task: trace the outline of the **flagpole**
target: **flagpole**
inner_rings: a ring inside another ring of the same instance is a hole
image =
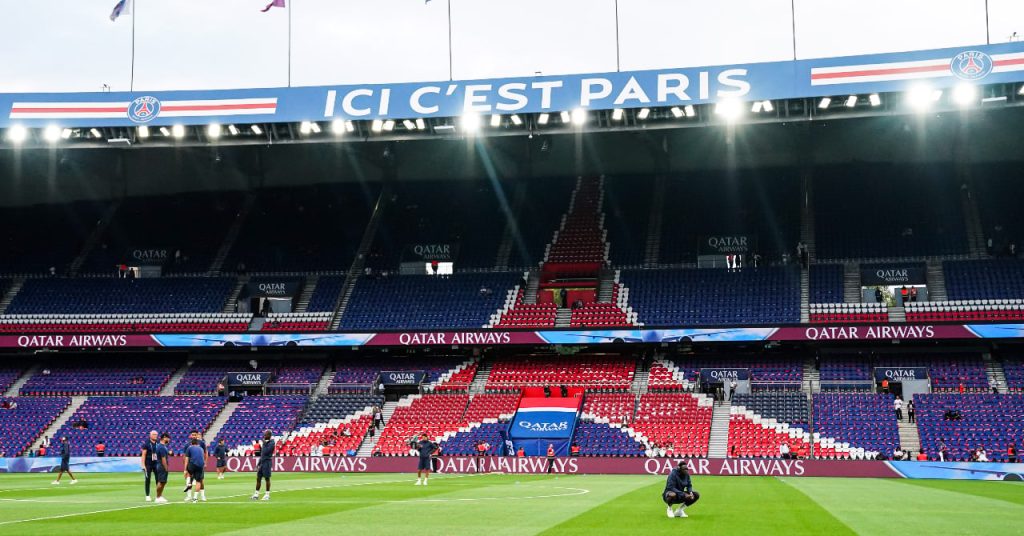
[[[137,10],[134,10],[130,13],[132,22],[131,25],[131,57],[130,80],[130,91],[134,92],[134,74],[135,52],[135,23]]]
[[[288,30],[287,35],[288,43],[287,52],[288,50],[287,67],[287,77],[288,87],[291,87],[291,71],[292,55],[291,51],[292,41],[292,9],[294,2],[287,4],[288,16]]]

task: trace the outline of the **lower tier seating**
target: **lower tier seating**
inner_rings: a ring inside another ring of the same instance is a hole
[[[813,398],[814,431],[824,437],[828,437],[866,451],[885,453],[888,457],[900,444],[898,427],[893,408],[894,396],[886,394],[817,394]]]
[[[571,442],[580,448],[580,456],[645,456],[645,445],[637,440],[628,430],[602,423],[581,422],[577,425]]]
[[[150,357],[144,358],[136,356],[131,358],[108,357],[100,360],[95,359],[79,362],[64,360],[44,364],[25,384],[20,391],[20,395],[39,396],[53,395],[62,396],[95,395],[107,396],[128,395],[156,395],[172,375],[178,364],[165,358]]]
[[[709,398],[697,395],[660,393],[648,393],[641,396],[632,427],[636,432],[652,446],[664,450],[667,456],[707,456],[713,408],[713,401]]]
[[[233,452],[248,452],[252,447],[253,441],[262,438],[264,431],[270,429],[275,435],[293,429],[306,404],[306,396],[249,396],[239,403],[234,412],[220,430],[217,439],[224,439],[226,446]]]
[[[1024,395],[970,394],[919,394],[914,397],[918,427],[922,448],[930,459],[938,459],[940,449],[945,445],[947,460],[970,461],[972,450],[984,448],[989,461],[1006,461],[1006,448],[1012,444],[1020,448],[1024,430]],[[956,412],[956,417],[951,420],[947,418],[947,412]]]
[[[43,432],[68,406],[71,402],[70,398],[62,397],[45,398],[29,397],[1,397],[0,402],[0,456],[12,457],[22,455]]]
[[[341,420],[333,420],[329,422],[301,428],[283,435],[276,445],[276,454],[290,456],[354,456],[367,434],[372,424],[373,417],[371,412],[364,412],[361,414],[353,415]]]

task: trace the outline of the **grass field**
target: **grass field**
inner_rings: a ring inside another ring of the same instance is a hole
[[[668,519],[659,497],[665,479],[654,476],[613,476],[443,475],[432,478],[429,487],[412,486],[414,477],[401,474],[276,474],[271,502],[250,502],[255,478],[249,474],[230,474],[225,481],[209,480],[208,503],[182,503],[181,475],[172,475],[166,495],[173,503],[159,506],[143,502],[142,475],[112,474],[81,474],[78,485],[51,486],[52,474],[0,474],[0,534],[70,534],[76,536],[99,534],[251,534],[258,528],[261,534],[482,534],[486,535],[517,534],[579,535],[604,534],[788,534],[985,534],[1024,534],[1024,483],[995,482],[753,477],[694,477],[695,487],[703,496],[686,519]]]

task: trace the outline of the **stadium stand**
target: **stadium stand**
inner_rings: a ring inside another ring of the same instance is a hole
[[[526,194],[526,201],[520,210],[513,231],[513,245],[509,266],[519,268],[534,268],[544,259],[546,246],[551,241],[553,232],[559,228],[561,218],[569,205],[570,196],[576,186],[576,179],[546,177],[533,179],[525,182]]]
[[[1024,359],[1018,356],[1008,357],[1002,362],[1005,377],[1009,391],[1015,393],[1020,393],[1024,392]]]
[[[0,393],[3,393],[12,387],[25,370],[24,366],[15,364],[2,364],[0,367]]]
[[[795,390],[800,388],[803,377],[802,363],[798,358],[785,356],[764,355],[753,357],[744,356],[728,357],[698,357],[680,358],[674,362],[687,382],[699,383],[700,368],[745,368],[750,369],[752,389],[761,389]]]
[[[494,359],[486,385],[486,390],[507,390],[528,387],[533,389],[548,387],[554,392],[560,385],[579,389],[611,391],[630,389],[635,371],[635,363],[622,357],[608,356],[590,356],[578,355],[571,358],[532,356],[502,357]],[[570,390],[570,397],[575,390]]]
[[[67,360],[44,364],[42,368],[30,377],[19,392],[23,396],[76,396],[89,395],[112,396],[135,395],[156,395],[168,380],[178,365],[169,359],[156,356],[143,359],[138,356],[130,358],[118,358],[108,357],[99,362],[92,360],[73,361]]]
[[[23,455],[32,444],[54,421],[68,406],[71,402],[71,398],[61,397],[1,397],[0,402],[7,409],[0,409],[0,453],[7,457],[13,457]]]
[[[310,403],[305,413],[301,418],[300,427],[310,427],[335,420],[342,420],[365,411],[374,407],[381,407],[385,404],[382,396],[367,394],[331,394],[318,397]]]
[[[260,330],[265,331],[288,332],[301,332],[324,331],[328,330],[332,316],[332,312],[308,312],[306,313],[270,313],[266,318]]]
[[[814,264],[808,269],[809,281],[809,303],[814,304],[829,304],[842,303],[844,299],[844,265],[830,264]]]
[[[685,372],[681,371],[673,362],[665,360],[660,360],[653,362],[648,372],[648,391],[670,391],[683,390],[692,387],[692,383],[686,378]]]
[[[204,273],[208,270],[229,228],[241,209],[243,196],[240,192],[205,192],[172,195],[125,198],[118,207],[111,222],[79,270],[80,273],[116,273],[116,265],[131,264],[131,250],[146,249],[166,252],[166,261],[161,264],[164,273]]]
[[[731,404],[735,406],[742,406],[753,411],[762,417],[768,418],[807,430],[809,419],[809,410],[807,396],[801,392],[763,392],[748,394],[736,394]]]
[[[81,253],[81,248],[100,221],[107,207],[105,203],[86,201],[72,203],[22,206],[5,206],[0,213],[0,251],[4,252],[0,261],[0,274],[43,274],[54,268],[57,275],[65,274],[74,258]]]
[[[810,303],[809,308],[809,320],[813,323],[847,323],[888,322],[888,307],[883,304],[859,303]],[[917,305],[912,302],[909,306]],[[908,320],[910,319],[908,311]]]
[[[711,424],[713,400],[702,395],[657,393],[641,394],[632,428],[641,440],[649,446],[665,450],[667,456],[707,456]]]
[[[7,309],[6,314],[118,314],[145,313],[221,313],[234,284],[230,278],[182,278],[127,279],[109,278],[66,279],[60,278],[27,280]]]
[[[340,325],[343,330],[479,328],[487,324],[491,313],[499,308],[505,297],[505,290],[513,286],[518,276],[510,273],[465,273],[449,276],[413,275],[375,278],[363,277],[356,284]]]
[[[88,456],[94,454],[94,445],[101,440],[105,443],[107,456],[139,456],[140,446],[151,430],[170,433],[172,439],[171,447],[174,452],[180,452],[184,450],[189,432],[194,429],[203,433],[224,407],[224,399],[213,397],[152,396],[148,397],[90,397],[60,429],[54,437],[68,436],[73,456]]]
[[[883,453],[888,457],[900,444],[899,431],[893,408],[894,396],[885,394],[816,394],[813,401],[814,430],[821,435],[866,451]]]
[[[589,393],[585,396],[581,414],[582,419],[601,423],[628,424],[632,422],[635,409],[636,397],[633,393]]]
[[[867,357],[838,357],[831,356],[820,358],[820,387],[822,391],[847,391],[870,390],[873,382],[871,366],[867,363]]]
[[[985,448],[989,461],[1006,461],[1006,447],[1013,443],[1019,447],[1024,428],[1024,395],[968,394],[920,394],[914,397],[916,407],[918,428],[922,447],[930,459],[937,460],[942,444],[948,449],[947,460],[971,461],[971,451],[980,448]],[[957,418],[948,421],[946,412],[956,412]]]
[[[364,359],[353,359],[339,360],[335,365],[335,371],[329,388],[331,393],[350,392],[366,392],[376,381],[382,371],[422,371],[426,373],[424,384],[433,385],[435,389],[450,383],[452,388],[460,388],[465,389],[473,379],[469,372],[463,372],[469,368],[475,376],[476,365],[467,361],[465,357],[457,356],[438,356],[429,358],[376,358],[371,361]]]
[[[27,314],[0,315],[0,332],[31,333],[132,333],[202,332],[209,333],[242,332],[248,329],[252,316],[248,313],[132,313],[128,314]]]
[[[948,166],[901,164],[852,164],[820,167],[816,169],[814,215],[818,259],[903,258],[934,256],[967,256],[967,242],[963,219],[959,186]],[[870,206],[875,217],[865,217],[865,206]]]
[[[984,362],[980,356],[975,354],[966,354],[962,355],[925,357],[907,355],[879,360],[879,366],[908,367],[927,367],[934,392],[950,392],[957,391],[962,383],[966,392],[987,392],[990,388]]]
[[[385,456],[407,455],[411,449],[407,441],[423,432],[435,440],[454,433],[466,425],[464,415],[470,398],[468,394],[435,394],[431,395],[414,395],[400,401],[384,429],[375,450]]]
[[[508,427],[508,423],[485,423],[477,425],[470,425],[467,431],[460,431],[440,443],[442,454],[458,456],[478,456],[477,444],[480,440],[486,442],[490,447],[486,450],[487,456],[496,456],[506,452],[502,434]]]
[[[653,180],[646,180],[642,177],[625,176],[621,177],[605,177],[604,186],[606,195],[603,204],[608,241],[611,245],[610,255],[613,265],[624,267],[637,267],[643,264],[653,191]]]
[[[280,455],[303,456],[354,456],[367,434],[372,424],[373,417],[371,412],[365,409],[359,413],[353,414],[341,419],[333,419],[327,422],[307,427],[302,427],[282,435],[276,446],[276,453]]]
[[[975,300],[980,305],[989,305],[983,300],[1002,299],[1021,300],[1024,296],[1024,262],[1016,259],[989,259],[987,260],[957,261],[945,261],[943,265],[948,298],[955,301]]]
[[[602,423],[581,422],[576,426],[572,440],[580,449],[580,456],[611,456],[622,457],[643,456],[645,452],[645,445],[637,440],[629,430]]]
[[[307,312],[333,312],[345,282],[345,277],[341,276],[323,276],[319,278],[307,308]]]
[[[257,272],[295,272],[346,271],[350,266],[378,196],[378,189],[368,182],[321,185],[299,188],[278,188],[262,190],[224,264],[225,270]]]
[[[918,303],[911,303],[906,306],[906,317],[907,321],[926,322],[968,322],[1021,320],[1024,316],[1024,299],[986,299],[984,300],[957,300],[940,302]]]
[[[692,269],[622,270],[621,280],[630,290],[630,304],[637,313],[641,325],[651,326],[744,324],[748,325],[798,323],[800,319],[799,294],[799,271],[794,267],[771,267],[767,268],[731,270]]]
[[[292,430],[305,407],[307,400],[306,396],[251,396],[242,400],[220,430],[217,439],[224,439],[227,447],[235,453],[246,453],[251,451],[253,441],[262,437],[262,431],[270,429],[274,434]]]
[[[556,319],[558,307],[555,303],[544,303],[528,304],[524,303],[525,290],[516,285],[509,294],[502,308],[490,316],[490,324],[495,327],[512,328],[538,328],[554,326]]]
[[[764,419],[742,412],[742,407],[732,406],[730,415],[727,445],[728,457],[781,457],[781,445],[787,445],[791,454],[802,459],[811,454],[810,440],[806,437],[803,429],[791,428],[785,423],[777,423],[772,420]]]

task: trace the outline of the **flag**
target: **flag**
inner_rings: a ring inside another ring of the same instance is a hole
[[[261,10],[261,12],[265,12],[269,11],[273,7],[286,7],[285,0],[272,0],[266,7]]]
[[[117,4],[114,7],[109,17],[111,21],[116,21],[119,16],[123,15],[130,14],[131,10],[131,0],[119,0]]]

